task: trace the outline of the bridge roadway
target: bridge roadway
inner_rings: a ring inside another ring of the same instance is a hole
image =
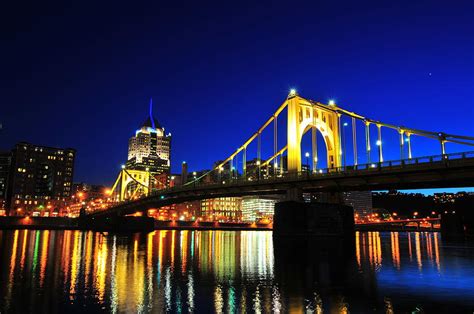
[[[373,190],[404,189],[455,187],[465,187],[474,186],[474,152],[415,158],[406,160],[367,164],[336,169],[329,169],[319,170],[315,173],[289,173],[282,176],[256,180],[250,180],[241,178],[225,183],[213,183],[195,182],[186,185],[163,190],[154,191],[151,195],[132,201],[123,202],[104,210],[88,214],[89,217],[102,217],[131,214],[149,209],[190,201],[222,197],[258,195],[286,194],[289,189],[300,189],[304,192],[335,192]]]

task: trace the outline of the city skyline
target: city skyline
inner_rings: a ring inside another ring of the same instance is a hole
[[[372,0],[236,2],[210,0],[197,2],[6,2],[0,22],[0,247],[0,313],[90,313],[169,312],[224,313],[259,312],[272,313],[323,312],[446,313],[474,311],[474,250],[474,1],[417,0],[383,1]]]
[[[112,183],[127,155],[127,140],[142,121],[150,96],[155,99],[157,117],[173,136],[172,170],[177,173],[182,160],[187,160],[191,170],[209,169],[215,161],[223,158],[260,126],[265,119],[285,98],[291,87],[323,103],[332,98],[343,107],[389,122],[422,129],[468,135],[474,131],[468,114],[458,115],[447,121],[443,119],[455,103],[459,110],[469,111],[474,95],[472,89],[472,47],[466,39],[471,36],[472,22],[467,13],[473,5],[466,1],[448,9],[440,2],[430,2],[430,6],[419,4],[405,4],[405,10],[368,2],[359,7],[323,5],[295,6],[295,14],[308,17],[318,11],[318,19],[299,19],[298,27],[272,21],[254,26],[261,18],[283,13],[285,6],[266,7],[258,6],[249,14],[242,8],[234,8],[241,24],[225,13],[212,19],[213,8],[189,7],[183,11],[184,23],[145,16],[143,23],[137,23],[132,12],[124,19],[129,27],[127,33],[118,32],[93,45],[89,41],[90,28],[97,28],[97,37],[105,36],[119,21],[88,12],[83,8],[75,13],[69,8],[54,8],[60,15],[37,20],[41,13],[26,12],[24,28],[7,40],[15,44],[2,53],[6,61],[12,53],[20,53],[12,64],[6,64],[4,75],[10,75],[19,83],[12,87],[8,81],[0,100],[6,107],[1,134],[2,149],[9,150],[16,142],[26,141],[40,145],[77,148],[78,153],[75,180],[108,185]],[[437,145],[420,143],[415,149],[417,156],[423,156]],[[182,38],[187,38],[198,63],[184,53]],[[38,43],[37,36],[53,29],[61,21],[65,28],[46,35],[44,43]],[[440,32],[438,38],[427,37],[425,31],[427,26]],[[178,8],[154,7],[154,13],[173,12]],[[432,50],[440,43],[449,48],[449,54]],[[399,40],[391,44],[382,37],[387,32]],[[84,17],[89,17],[87,29],[82,30],[72,22],[83,27]],[[405,25],[394,25],[403,15],[407,20]],[[31,77],[28,66],[33,66],[37,73]],[[93,53],[100,66],[89,60]],[[12,121],[25,121],[27,128]],[[36,43],[30,51],[21,48]],[[117,7],[115,13],[123,14],[123,8]],[[116,58],[107,58],[113,50]],[[77,49],[82,43],[84,49],[79,53]],[[336,15],[338,21],[328,25]],[[438,23],[441,14],[445,23]],[[43,80],[56,83],[44,85]],[[97,7],[99,14],[106,8]],[[51,63],[53,55],[59,60]]]

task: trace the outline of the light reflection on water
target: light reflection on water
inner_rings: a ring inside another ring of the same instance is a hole
[[[355,244],[273,239],[270,231],[157,231],[147,234],[119,235],[74,231],[13,230],[0,232],[0,312],[77,312],[81,311],[140,312],[159,311],[179,312],[240,312],[244,309],[250,312],[356,312],[404,312],[419,309],[440,312],[447,311],[454,306],[461,311],[472,311],[474,307],[474,247],[468,243],[444,243],[438,233],[376,232],[356,233]]]

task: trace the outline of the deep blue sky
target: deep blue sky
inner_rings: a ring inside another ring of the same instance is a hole
[[[473,113],[474,93],[474,1],[372,1],[345,1],[271,2],[257,5],[252,2],[222,1],[214,3],[199,1],[143,5],[110,3],[71,6],[70,1],[55,5],[4,7],[1,29],[0,72],[0,123],[4,124],[0,136],[0,149],[9,149],[20,140],[44,145],[77,148],[75,181],[110,184],[127,156],[127,140],[146,117],[149,98],[153,96],[156,117],[172,135],[172,163],[174,172],[179,171],[181,160],[186,160],[192,170],[210,167],[215,160],[226,157],[268,118],[285,98],[290,88],[295,86],[302,96],[325,102],[331,98],[347,109],[394,124],[464,135],[474,135]],[[420,144],[413,149],[417,156],[437,154],[438,144]]]

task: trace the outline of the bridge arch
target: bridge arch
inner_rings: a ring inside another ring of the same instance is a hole
[[[288,172],[301,172],[301,141],[304,134],[313,128],[321,133],[325,143],[327,154],[327,162],[328,168],[335,168],[341,166],[341,158],[340,154],[341,150],[340,131],[340,123],[339,114],[335,111],[318,104],[314,104],[296,95],[290,95],[287,101],[288,123],[287,121],[288,165]],[[313,134],[313,141],[315,141],[315,137]]]

